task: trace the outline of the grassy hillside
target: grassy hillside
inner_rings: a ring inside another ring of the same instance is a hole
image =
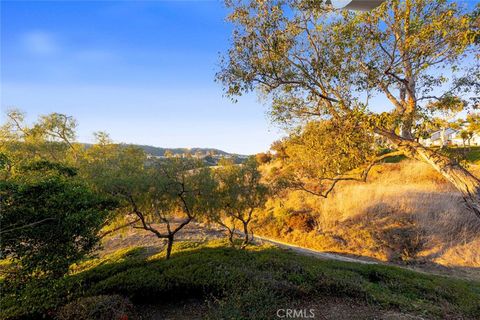
[[[459,147],[452,147],[447,150],[447,153],[461,161],[461,160],[465,159],[468,162],[474,164],[480,164],[480,146],[472,146],[470,147],[465,148]]]
[[[428,262],[450,266],[476,268],[480,267],[480,223],[474,214],[465,209],[461,196],[436,172],[428,164],[407,160],[397,163],[387,163],[374,167],[366,183],[356,182],[340,182],[327,200],[301,191],[288,191],[271,199],[257,221],[256,233],[315,249],[367,256],[386,261],[415,264]],[[479,171],[474,164],[468,168],[474,172]],[[263,169],[267,172],[271,168],[267,166]]]
[[[395,318],[405,314],[441,318],[453,318],[474,319],[480,316],[480,282],[470,282],[423,274],[392,267],[320,260],[298,255],[268,246],[251,247],[247,250],[230,249],[222,240],[203,243],[185,243],[177,245],[171,260],[164,260],[162,254],[150,256],[145,248],[127,248],[100,259],[93,259],[73,267],[70,275],[58,281],[47,283],[35,283],[12,294],[15,288],[3,288],[1,307],[3,318],[37,317],[44,314],[47,318],[57,316],[74,319],[100,318],[101,312],[122,312],[118,319],[148,319],[147,310],[152,310],[152,304],[158,315],[167,313],[169,306],[184,302],[196,305],[194,313],[198,318],[225,319],[273,319],[278,308],[313,308],[319,317],[324,313],[342,318],[366,319],[390,313]],[[186,319],[190,317],[184,312],[176,312],[172,319]],[[342,314],[342,308],[353,314]],[[96,298],[76,300],[80,298],[92,296]],[[68,306],[59,308],[69,302]],[[337,307],[329,309],[332,304]]]

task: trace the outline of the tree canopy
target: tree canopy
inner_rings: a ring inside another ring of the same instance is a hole
[[[255,157],[250,157],[244,164],[238,165],[228,161],[223,161],[220,167],[216,169],[214,173],[218,184],[218,188],[215,193],[216,205],[215,210],[210,217],[215,222],[227,229],[231,244],[234,245],[233,239],[236,232],[237,225],[241,226],[244,240],[241,246],[244,247],[252,241],[253,237],[253,233],[250,227],[250,223],[254,218],[255,211],[262,208],[267,200],[269,193],[269,188],[262,180],[262,176]]]
[[[381,136],[406,156],[429,163],[457,188],[464,196],[470,209],[480,216],[480,181],[452,160],[418,143],[416,138],[424,132],[421,128],[433,119],[436,114],[450,110],[464,110],[478,103],[480,69],[476,53],[479,28],[478,15],[457,3],[445,0],[388,0],[373,11],[358,13],[345,11],[338,13],[329,8],[312,1],[280,0],[266,1],[246,0],[242,1],[226,1],[232,13],[227,17],[234,27],[232,43],[222,62],[217,78],[224,86],[226,94],[233,98],[255,89],[270,106],[272,119],[290,128],[300,127],[308,131],[314,125],[304,126],[310,122],[320,122],[318,126],[331,129],[323,131],[322,139],[341,142],[345,153],[323,153],[321,163],[330,166],[332,161],[347,162],[356,152],[356,146],[348,146],[348,140],[341,137],[353,137],[363,131],[363,141],[377,141],[371,137]],[[353,118],[365,131],[349,125]]]

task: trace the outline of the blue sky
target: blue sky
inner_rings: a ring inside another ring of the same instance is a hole
[[[92,142],[92,132],[100,130],[107,131],[115,141],[169,147],[213,147],[236,153],[253,153],[266,150],[272,142],[280,136],[280,131],[269,122],[265,108],[254,95],[243,97],[235,104],[223,97],[221,85],[213,81],[218,67],[219,54],[227,49],[232,28],[224,21],[227,11],[219,1],[1,1],[1,102],[2,112],[13,106],[27,112],[29,122],[33,121],[38,115],[59,112],[74,116],[79,122],[78,141]]]
[[[221,53],[227,50],[232,27],[225,21],[227,11],[221,0],[203,1],[71,1],[67,0],[49,1],[0,0],[1,18],[1,120],[7,108],[19,108],[27,113],[29,121],[34,121],[38,115],[59,112],[74,116],[79,122],[78,141],[92,143],[94,131],[107,131],[116,142],[146,144],[165,147],[212,147],[231,152],[249,154],[267,150],[271,143],[282,135],[281,131],[269,122],[266,107],[259,102],[254,94],[242,97],[234,105],[229,99],[222,97],[222,88],[214,79]],[[370,101],[373,110],[384,110],[389,104],[385,99],[378,97]],[[472,6],[478,2],[474,1],[462,1]]]

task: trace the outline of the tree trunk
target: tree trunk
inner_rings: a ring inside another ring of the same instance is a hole
[[[167,238],[167,244],[166,259],[168,260],[170,257],[173,244],[174,238],[174,236],[173,235],[169,235]]]
[[[236,246],[235,245],[234,241],[234,237],[235,229],[231,228],[233,229],[227,228],[227,233],[229,242],[232,247]]]
[[[376,131],[390,140],[401,151],[408,157],[428,163],[447,180],[454,185],[456,189],[460,192],[468,208],[476,214],[479,219],[480,217],[480,181],[468,171],[453,160],[432,150],[413,140],[405,139],[393,133],[379,130],[381,131]]]
[[[250,240],[248,232],[248,222],[246,222],[242,221],[243,225],[244,237],[244,239],[242,247],[243,248],[247,246]]]

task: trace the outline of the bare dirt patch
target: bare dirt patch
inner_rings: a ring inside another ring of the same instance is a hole
[[[112,253],[122,248],[139,246],[148,248],[148,253],[153,254],[162,250],[163,250],[166,244],[166,239],[158,238],[156,235],[149,231],[141,229],[126,228],[111,235],[103,239],[102,244],[102,248],[99,252],[100,257],[101,256]],[[217,228],[210,227],[206,228],[203,224],[195,223],[190,223],[177,233],[175,240],[176,242],[195,241],[195,242],[222,238],[225,238],[223,231]],[[159,224],[153,224],[153,227],[162,232],[166,232],[166,228],[165,225]]]

